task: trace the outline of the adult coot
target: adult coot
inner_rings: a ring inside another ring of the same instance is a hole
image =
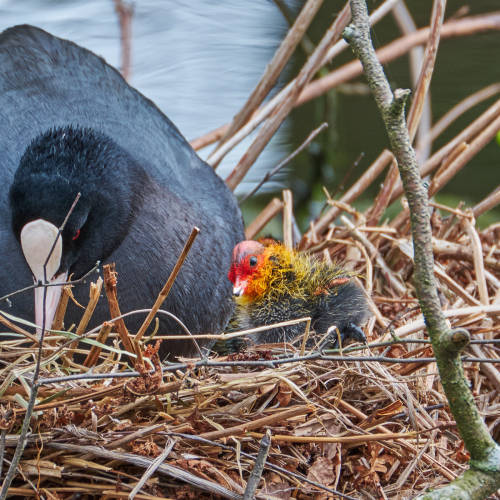
[[[63,40],[35,27],[24,25],[8,29],[0,34],[0,252],[0,297],[43,277],[43,264],[60,226],[79,191],[81,197],[68,221],[47,268],[48,280],[63,281],[68,274],[77,279],[91,269],[97,260],[116,263],[119,275],[118,292],[122,312],[150,307],[172,269],[193,225],[201,230],[163,307],[178,316],[192,332],[221,331],[231,313],[231,287],[226,276],[233,246],[243,238],[242,219],[234,197],[214,171],[198,157],[174,125],[153,103],[127,84],[118,72],[101,58],[69,41]],[[0,308],[23,318],[33,318],[33,292],[12,296],[10,310],[4,302]],[[164,341],[163,354],[188,354],[193,352],[192,341]],[[109,318],[106,300],[100,300],[92,321],[96,323]],[[81,304],[88,300],[88,283],[75,286],[74,295]],[[71,303],[66,322],[78,322],[83,312]],[[162,320],[162,331],[180,333],[177,323]],[[59,287],[50,287],[47,309],[55,305]],[[143,316],[125,322],[133,329],[143,322]],[[41,325],[42,310],[41,301],[37,301],[36,322]],[[50,324],[52,310],[46,310],[46,324]]]

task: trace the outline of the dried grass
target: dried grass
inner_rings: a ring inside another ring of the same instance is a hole
[[[309,248],[319,256],[343,261],[363,275],[363,285],[369,285],[374,316],[366,328],[371,347],[344,348],[339,362],[307,350],[298,360],[301,344],[249,346],[244,352],[199,363],[188,359],[184,365],[161,367],[151,346],[142,353],[143,365],[137,365],[138,377],[118,378],[130,371],[116,343],[117,353],[105,348],[84,366],[67,359],[73,343],[59,334],[47,334],[41,376],[44,381],[32,421],[32,431],[12,493],[35,497],[35,492],[60,498],[79,493],[117,497],[130,491],[150,464],[168,446],[172,446],[161,467],[143,485],[143,497],[191,498],[196,488],[227,499],[243,493],[262,436],[270,429],[272,442],[257,497],[332,498],[321,486],[358,498],[409,498],[416,492],[445,483],[466,469],[468,457],[447,407],[432,356],[432,347],[426,342],[423,324],[411,283],[412,261],[407,223],[397,231],[386,225],[366,227],[362,215],[351,208],[357,222],[331,227],[324,236],[318,235]],[[447,219],[436,210],[432,218],[436,247],[436,272],[444,307],[452,327],[467,327],[474,340],[500,341],[500,312],[499,225],[477,232],[468,214],[452,208]],[[0,359],[4,366],[0,373],[2,404],[1,426],[5,443],[5,458],[10,458],[24,412],[36,348],[27,345],[25,337],[1,343]],[[465,370],[482,413],[494,435],[500,432],[498,364],[465,362]],[[496,344],[474,343],[465,354],[471,358],[499,359]],[[106,375],[111,378],[66,380],[67,370],[75,374],[87,374],[92,365],[92,376]],[[288,358],[288,362],[272,366],[271,360]],[[119,335],[115,328],[108,336],[117,342]],[[404,289],[398,292],[393,285],[396,281]],[[65,339],[67,348],[59,350]],[[97,339],[98,331],[88,337]]]
[[[272,438],[256,498],[339,498],[341,494],[354,498],[406,498],[449,481],[466,470],[468,457],[447,406],[411,281],[413,268],[408,209],[403,201],[399,215],[390,222],[382,220],[385,208],[402,194],[398,179],[391,173],[372,206],[362,214],[351,205],[392,161],[392,154],[385,151],[339,201],[327,197],[328,210],[312,222],[299,247],[326,260],[345,262],[346,267],[359,272],[374,316],[364,328],[370,345],[345,348],[339,353],[305,350],[305,342],[252,346],[237,354],[160,365],[154,346],[144,347],[121,322],[108,322],[94,331],[86,331],[96,298],[94,294],[77,330],[92,348],[75,347],[74,338],[60,330],[64,306],[56,317],[56,330],[46,334],[41,367],[41,385],[26,447],[10,494],[27,497],[69,498],[75,495],[115,498],[129,497],[138,484],[136,498],[242,498],[259,451],[259,443],[269,430]],[[433,227],[436,277],[443,306],[452,328],[467,327],[474,341],[465,352],[465,371],[479,407],[494,437],[500,437],[500,376],[498,369],[500,334],[500,224],[478,231],[473,219],[499,202],[498,189],[471,211],[434,204]],[[0,456],[10,462],[26,409],[38,346],[28,322],[0,316],[4,328],[18,336],[0,344]],[[491,138],[498,101],[460,135],[424,163],[425,176],[438,169],[430,184],[437,191]],[[289,244],[294,238],[291,193],[286,193],[283,202],[276,197],[246,230],[251,238],[271,219],[285,210],[284,229]],[[119,300],[113,295],[113,273],[109,272],[104,284],[111,306],[111,318],[120,317]],[[126,363],[136,358],[135,373]],[[155,337],[169,342],[161,330]],[[256,106],[242,115],[249,119]],[[224,136],[225,148],[232,138]]]

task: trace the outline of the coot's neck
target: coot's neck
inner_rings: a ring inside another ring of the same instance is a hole
[[[63,233],[63,254],[61,262],[61,271],[68,271],[77,277],[88,271],[97,261],[106,259],[120,244],[127,234],[141,201],[140,194],[146,178],[143,170],[129,153],[104,134],[91,129],[69,126],[49,130],[35,138],[23,154],[10,191],[13,227],[15,234],[19,235],[24,225],[32,220],[45,219],[59,228],[77,194],[82,193]]]

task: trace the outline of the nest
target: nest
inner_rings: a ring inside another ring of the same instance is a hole
[[[335,490],[352,498],[406,498],[449,481],[466,470],[468,457],[447,405],[411,281],[413,267],[407,217],[395,218],[398,224],[366,226],[363,215],[349,208],[357,224],[330,227],[323,237],[304,237],[301,244],[305,251],[340,262],[360,273],[374,314],[365,329],[369,346],[353,345],[334,351],[317,351],[298,338],[296,343],[250,346],[238,353],[201,360],[179,360],[177,364],[160,363],[154,340],[139,350],[132,373],[119,330],[110,323],[107,330],[114,349],[97,343],[89,350],[77,349],[74,342],[56,332],[46,334],[42,356],[39,393],[31,420],[31,433],[10,491],[16,495],[66,499],[73,495],[127,497],[142,478],[136,498],[187,498],[200,497],[240,498],[252,474],[261,477],[255,498],[336,498]],[[453,328],[466,327],[474,340],[464,354],[464,368],[482,415],[495,436],[500,435],[497,365],[485,361],[498,361],[500,303],[499,224],[477,232],[468,213],[442,207],[433,214],[436,271],[443,308]],[[25,413],[37,351],[24,337],[1,343],[2,445],[3,456],[10,462]],[[104,341],[103,330],[89,334],[86,330],[94,294],[77,330],[84,338]],[[106,291],[111,302],[115,275],[108,271]],[[267,454],[266,466],[259,471],[258,462]],[[4,319],[16,332],[22,329]]]
[[[26,322],[0,314],[1,324],[18,338],[0,343],[0,478],[13,459],[25,413],[31,414],[26,445],[8,493],[21,497],[67,498],[86,497],[155,499],[230,498],[379,498],[402,499],[449,482],[467,469],[468,457],[447,404],[412,283],[413,261],[409,214],[404,202],[391,222],[383,220],[385,209],[403,193],[391,153],[386,150],[338,201],[326,196],[326,209],[299,240],[293,234],[292,192],[284,191],[282,200],[276,197],[246,229],[247,239],[255,237],[275,215],[283,213],[284,243],[330,261],[343,262],[346,268],[359,273],[374,315],[364,329],[370,344],[347,346],[335,351],[320,351],[299,338],[296,343],[250,346],[238,353],[161,364],[154,339],[146,346],[119,321],[106,323],[96,332],[87,327],[104,282],[92,283],[90,303],[70,338],[61,330],[65,301],[70,300],[70,291],[65,291],[53,326],[39,351],[36,337],[26,330]],[[463,355],[464,369],[481,413],[495,438],[500,434],[498,347],[500,340],[500,224],[478,231],[474,219],[500,202],[498,188],[470,211],[433,204],[432,226],[436,276],[443,309],[452,328],[467,328],[473,340]],[[319,44],[297,78],[265,104],[265,112],[255,112],[267,91],[248,104],[235,121],[192,143],[198,148],[224,137],[227,143],[208,158],[214,168],[230,148],[265,120],[258,136],[226,181],[233,190],[292,107],[360,73],[361,67],[352,62],[307,85],[321,67],[343,49],[334,44],[348,20],[346,6],[335,21],[340,29],[327,31],[327,42]],[[428,195],[432,197],[496,135],[500,104],[498,100],[457,136],[422,164],[422,176],[432,175]],[[352,206],[357,197],[387,169],[387,176],[372,206],[362,214]],[[114,272],[108,268],[104,284],[112,318],[120,315]],[[459,115],[486,98],[483,92],[458,105],[442,130]],[[271,88],[282,67],[278,57],[264,77],[262,88]],[[442,36],[475,20],[463,17],[445,23]],[[275,172],[297,154],[324,128],[322,124]],[[34,373],[39,387],[34,408],[29,405]],[[168,332],[159,332],[154,337],[168,343]],[[492,29],[485,14],[482,19],[484,30]],[[209,337],[227,342],[234,335]],[[160,295],[168,294],[169,282]],[[397,57],[387,50],[385,58]],[[413,101],[423,100],[423,91]]]

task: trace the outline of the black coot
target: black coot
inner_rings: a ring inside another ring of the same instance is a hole
[[[42,266],[59,227],[79,191],[81,196],[49,263],[48,279],[63,280],[68,273],[77,279],[92,268],[97,260],[116,263],[119,275],[118,292],[122,312],[150,307],[172,269],[193,225],[201,230],[163,308],[177,315],[193,333],[223,330],[231,311],[231,287],[226,275],[234,245],[243,238],[242,219],[234,197],[210,166],[199,158],[173,124],[153,103],[127,84],[117,71],[96,55],[68,41],[57,38],[42,30],[31,26],[17,26],[0,33],[0,249],[0,296],[29,285],[33,277],[42,279]],[[3,302],[0,309],[33,320],[34,300],[31,292],[13,296],[11,309]],[[193,352],[193,343],[189,341],[164,342],[163,353],[188,354]],[[106,299],[101,299],[93,318],[95,324],[109,318]],[[88,283],[75,286],[74,295],[82,304],[88,301]],[[79,321],[82,311],[70,304],[66,323]],[[162,331],[180,333],[177,324],[162,320]],[[143,322],[143,316],[125,322],[133,329]],[[52,293],[47,302],[55,305],[57,293]],[[40,306],[35,320],[40,324],[42,315]]]

